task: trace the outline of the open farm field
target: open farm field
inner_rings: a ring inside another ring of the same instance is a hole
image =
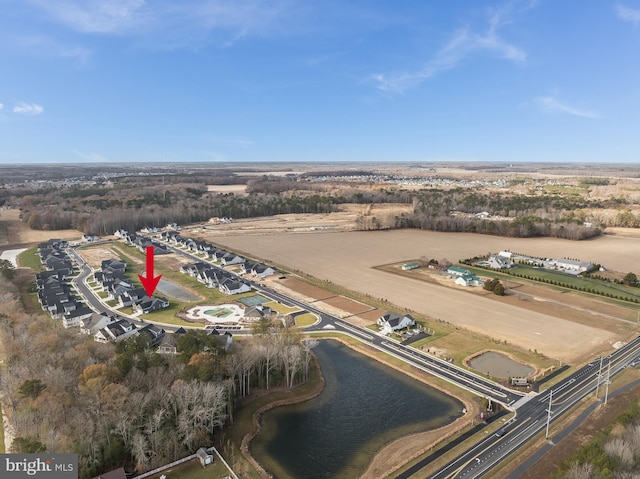
[[[284,214],[242,219],[237,219],[230,223],[223,223],[214,225],[205,223],[203,228],[194,228],[183,234],[196,238],[207,238],[212,234],[216,235],[235,234],[239,233],[252,235],[292,233],[312,233],[319,230],[344,231],[353,231],[357,229],[357,217],[363,218],[363,222],[371,221],[374,217],[378,219],[389,216],[393,217],[403,213],[408,214],[412,212],[412,205],[406,204],[385,203],[381,204],[352,204],[348,203],[337,205],[337,211],[325,214]]]
[[[326,279],[340,286],[357,291],[428,316],[435,320],[443,321],[529,349],[537,350],[550,357],[570,362],[587,359],[592,353],[608,348],[616,340],[629,338],[631,332],[613,332],[609,321],[593,326],[581,324],[529,309],[524,305],[478,295],[471,296],[466,292],[393,275],[373,268],[378,265],[404,261],[408,258],[431,257],[439,259],[448,257],[452,262],[482,253],[507,249],[537,256],[552,257],[570,256],[601,263],[612,269],[640,270],[640,260],[635,253],[640,245],[637,239],[608,236],[588,241],[578,242],[546,238],[536,239],[518,239],[459,233],[442,233],[413,230],[400,231],[321,233],[254,237],[245,235],[217,237],[213,235],[207,238],[215,243],[273,262],[290,270],[299,270],[321,279]]]
[[[19,219],[20,211],[16,209],[5,209],[0,211],[0,241],[0,246],[33,243],[46,241],[51,238],[72,239],[80,239],[82,236],[82,232],[75,230],[55,230],[51,231],[33,230],[31,229]]]
[[[207,192],[211,192],[219,194],[227,194],[231,193],[235,195],[242,195],[240,196],[246,195],[246,191],[247,187],[245,184],[234,184],[230,185],[207,185]]]

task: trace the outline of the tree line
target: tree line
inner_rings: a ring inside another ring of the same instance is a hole
[[[136,229],[148,226],[163,226],[169,223],[183,224],[206,221],[212,217],[245,218],[295,213],[331,213],[344,203],[368,204],[385,203],[411,204],[414,210],[408,214],[359,217],[357,227],[362,230],[413,228],[450,232],[470,232],[511,237],[548,236],[576,240],[586,239],[600,234],[604,226],[639,227],[640,219],[629,209],[621,209],[626,203],[622,198],[596,199],[574,195],[567,196],[558,194],[528,195],[463,188],[406,190],[401,187],[309,182],[302,176],[277,177],[265,175],[246,178],[220,172],[220,174],[198,176],[194,173],[123,177],[104,184],[35,189],[19,188],[0,190],[0,200],[21,208],[23,221],[34,229],[58,229],[73,228],[92,234],[109,234],[119,228]],[[206,184],[217,183],[229,184],[243,181],[247,184],[247,195],[207,193]],[[607,209],[620,210],[615,217],[607,218],[601,212]],[[490,218],[478,218],[473,215],[487,212]]]

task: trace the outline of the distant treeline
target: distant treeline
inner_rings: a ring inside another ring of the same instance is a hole
[[[295,213],[331,213],[344,203],[368,204],[389,203],[412,204],[413,210],[411,214],[374,216],[364,213],[358,220],[358,227],[363,230],[403,228],[415,228],[449,232],[470,232],[513,237],[549,236],[577,240],[598,236],[604,226],[640,227],[640,218],[626,207],[627,201],[622,198],[594,200],[576,195],[546,194],[538,195],[486,192],[470,188],[407,190],[393,187],[365,186],[310,182],[296,176],[276,177],[270,176],[238,177],[223,171],[199,176],[193,172],[162,176],[127,176],[112,184],[87,187],[74,187],[0,190],[0,200],[22,209],[22,220],[34,229],[60,229],[73,228],[98,235],[109,234],[120,228],[133,230],[148,226],[163,226],[169,223],[185,224],[206,221],[212,217],[244,218]],[[222,194],[207,192],[206,184],[247,184],[247,195]],[[606,209],[615,209],[620,212],[612,219],[599,213]],[[490,217],[480,218],[473,215],[487,212]]]

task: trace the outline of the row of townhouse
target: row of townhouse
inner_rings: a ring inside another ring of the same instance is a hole
[[[189,251],[199,254],[204,254],[206,257],[214,262],[219,262],[221,266],[240,264],[242,274],[250,274],[255,277],[262,278],[275,274],[275,269],[269,266],[259,263],[249,262],[244,258],[233,253],[218,248],[214,245],[203,240],[198,240],[191,238],[186,238],[175,231],[166,231],[161,234],[162,238],[172,244],[183,247]]]
[[[123,229],[119,229],[114,234],[114,236],[124,240],[127,245],[135,247],[142,253],[146,253],[146,247],[151,245],[154,249],[154,254],[159,255],[164,254],[168,254],[169,250],[163,244],[143,236],[139,236],[135,233]]]
[[[107,292],[109,300],[116,300],[121,307],[131,306],[135,312],[145,314],[165,308],[169,306],[169,302],[166,298],[153,296],[149,297],[143,288],[136,288],[130,280],[125,277],[124,273],[127,265],[122,261],[114,259],[102,260],[100,270],[94,272],[94,278],[96,283],[100,285],[103,292]]]
[[[66,280],[74,273],[73,263],[64,250],[67,246],[66,240],[52,239],[38,245],[38,252],[41,262],[47,270],[36,274],[36,284],[38,300],[43,310],[49,313],[53,319],[61,320],[66,329],[92,316],[93,311],[77,299]]]
[[[134,323],[128,319],[114,315],[104,314],[94,316],[90,321],[86,321],[80,328],[81,333],[92,336],[94,341],[103,343],[112,342],[116,342],[141,334],[147,336],[150,345],[154,346],[160,344],[166,336],[165,330],[153,324],[147,324],[140,328]]]
[[[203,284],[210,288],[215,288],[227,295],[233,295],[251,291],[251,287],[231,272],[218,268],[208,263],[202,262],[196,262],[184,265],[180,268],[180,272],[184,274],[188,274],[196,279]]]

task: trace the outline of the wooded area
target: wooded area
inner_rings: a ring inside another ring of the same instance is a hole
[[[193,453],[200,447],[212,445],[220,430],[232,423],[237,402],[254,388],[291,387],[308,379],[313,343],[304,341],[296,333],[261,320],[255,336],[234,342],[227,351],[216,338],[203,331],[189,331],[177,340],[178,355],[159,355],[140,335],[116,344],[98,343],[74,330],[65,330],[44,316],[25,313],[14,285],[0,277],[0,303],[4,304],[0,318],[0,332],[6,355],[6,366],[0,382],[5,410],[9,413],[16,436],[10,448],[15,452],[75,452],[79,454],[80,478],[88,478],[121,465],[135,466],[139,473]]]
[[[330,213],[344,203],[366,204],[397,203],[414,205],[412,214],[378,216],[363,214],[357,219],[357,228],[361,230],[416,228],[447,232],[471,232],[512,237],[547,236],[579,240],[599,235],[605,226],[639,227],[640,219],[628,206],[625,198],[591,199],[586,195],[553,193],[535,194],[517,194],[507,189],[499,192],[473,188],[425,188],[408,190],[401,187],[364,185],[344,183],[317,183],[305,181],[306,177],[236,176],[230,173],[216,174],[215,170],[209,173],[119,177],[100,184],[36,188],[20,187],[0,189],[0,202],[22,209],[21,219],[32,229],[52,230],[73,228],[88,233],[100,235],[110,234],[119,229],[135,230],[145,227],[162,227],[169,223],[186,224],[208,221],[212,217],[244,218],[296,213]],[[231,184],[240,182],[247,184],[247,195],[207,192],[207,183]],[[619,210],[615,216],[602,215],[600,211]]]

